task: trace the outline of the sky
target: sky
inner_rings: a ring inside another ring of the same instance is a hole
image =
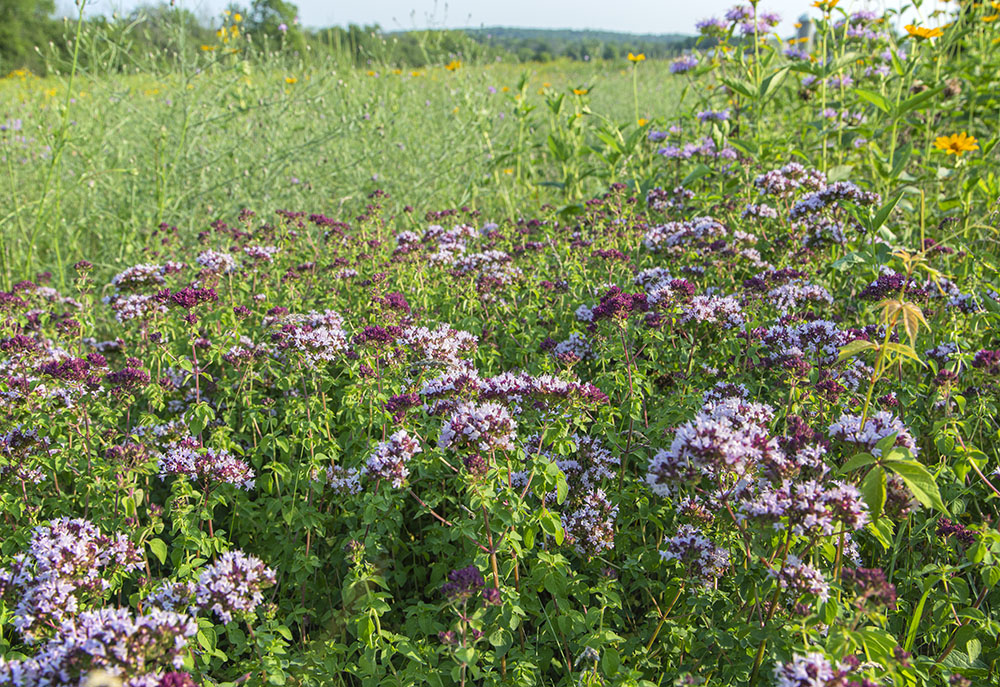
[[[353,24],[366,25],[377,23],[385,30],[421,28],[473,28],[497,26],[536,28],[596,29],[634,33],[694,33],[694,22],[709,16],[720,15],[738,1],[732,0],[532,0],[299,0],[292,0],[299,7],[302,24],[312,27]],[[778,31],[789,36],[794,32],[792,25],[802,13],[818,14],[818,10],[810,8],[811,0],[762,0],[760,8],[779,12],[784,20]],[[206,18],[217,15],[230,0],[175,0],[175,4]],[[143,0],[87,0],[91,11],[108,14],[129,10],[140,4]],[[886,5],[896,9],[904,0],[841,0],[841,6],[849,10],[858,9],[882,10]],[[73,12],[72,0],[59,0],[60,10],[68,14]],[[944,0],[927,0],[924,4],[926,12],[941,4]],[[249,4],[249,0],[237,0],[237,4]]]

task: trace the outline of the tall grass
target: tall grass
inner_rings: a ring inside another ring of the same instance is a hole
[[[561,174],[549,151],[527,143],[538,138],[537,127],[562,127],[562,121],[519,117],[548,98],[583,84],[590,86],[589,108],[624,126],[633,119],[630,76],[621,64],[563,62],[529,66],[499,62],[403,71],[390,68],[391,45],[365,69],[356,69],[334,49],[329,57],[308,62],[268,51],[228,53],[228,46],[205,52],[183,45],[184,30],[176,30],[177,48],[167,69],[159,58],[137,63],[127,50],[127,32],[112,26],[85,30],[75,45],[82,53],[79,71],[38,78],[22,71],[0,80],[0,111],[5,119],[22,121],[17,141],[5,135],[2,172],[11,197],[0,217],[5,279],[29,278],[42,266],[59,269],[58,281],[66,282],[65,256],[85,256],[99,267],[142,259],[149,233],[163,222],[189,231],[207,227],[212,219],[247,206],[258,208],[338,208],[377,187],[420,206],[467,205],[507,215],[523,201],[559,200],[563,194],[545,182],[558,182]],[[677,88],[663,66],[650,63],[638,72],[643,117],[670,112]],[[594,177],[574,192],[596,191],[604,182]]]

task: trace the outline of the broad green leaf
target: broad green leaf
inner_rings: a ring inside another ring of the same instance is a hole
[[[700,164],[686,176],[680,185],[686,188],[691,182],[701,178],[711,173],[712,169],[703,164]]]
[[[760,87],[759,96],[762,100],[766,100],[781,84],[790,68],[787,66],[778,70],[764,79],[761,83]]]
[[[838,360],[842,361],[847,358],[853,357],[863,351],[877,349],[878,345],[870,341],[862,339],[857,339],[844,346],[840,351]]]
[[[886,475],[884,470],[880,467],[875,467],[866,475],[860,486],[860,490],[869,509],[870,515],[873,521],[877,521],[881,517],[886,498]]]
[[[945,86],[944,84],[917,94],[900,103],[896,116],[902,116],[923,106],[930,103],[940,92],[944,90]]]
[[[150,550],[154,554],[161,564],[165,563],[168,551],[167,545],[160,538],[153,538],[148,543]]]
[[[612,647],[606,647],[601,660],[601,666],[605,675],[612,678],[619,670],[620,666],[620,657],[617,651]]]
[[[886,349],[894,352],[904,357],[914,360],[922,366],[926,367],[926,365],[912,347],[904,344],[892,343],[888,343],[884,345]]]
[[[884,465],[889,468],[903,479],[917,500],[926,507],[938,509],[944,513],[948,512],[941,498],[938,487],[933,476],[922,464],[915,460],[884,460]]]
[[[842,473],[847,473],[862,467],[876,463],[876,459],[871,453],[859,453],[850,458],[842,467],[840,471]]]
[[[859,98],[872,104],[884,112],[888,113],[891,108],[891,104],[888,99],[880,94],[864,89],[857,88],[853,90]]]
[[[891,199],[884,204],[876,213],[872,221],[871,230],[878,230],[885,222],[903,195],[902,190]]]

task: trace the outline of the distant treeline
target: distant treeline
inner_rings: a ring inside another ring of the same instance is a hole
[[[298,7],[283,0],[252,0],[249,4],[231,3],[226,14],[209,18],[163,3],[139,7],[122,16],[86,17],[81,28],[80,64],[85,68],[135,71],[147,68],[169,68],[172,63],[199,53],[233,49],[304,61],[332,58],[355,66],[414,68],[460,60],[471,63],[500,58],[511,61],[547,61],[560,58],[578,60],[623,58],[628,52],[643,52],[650,59],[674,56],[695,45],[696,37],[677,35],[637,35],[598,31],[487,28],[471,30],[436,29],[386,32],[377,26],[356,26],[308,29],[297,24]],[[54,0],[0,0],[0,75],[25,67],[37,74],[63,69],[72,55],[77,28],[75,19],[56,18]]]
[[[474,30],[465,30],[466,34],[482,44],[497,48],[521,61],[547,61],[558,58],[577,60],[624,58],[629,52],[645,54],[647,58],[665,58],[675,56],[696,46],[699,37],[676,34],[644,34],[640,35],[605,31],[555,30],[494,27]]]

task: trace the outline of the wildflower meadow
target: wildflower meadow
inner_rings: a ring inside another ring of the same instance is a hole
[[[453,51],[419,68],[396,61],[388,49],[361,65],[258,46],[239,12],[226,12],[205,44],[172,43],[170,58],[143,63],[123,22],[66,21],[70,57],[42,76],[23,68],[0,80],[0,687],[173,687],[259,685],[954,687],[1000,684],[1000,241],[1000,28],[1000,3],[976,0],[882,14],[839,0],[814,2],[812,35],[787,40],[763,0],[699,21],[697,47],[665,60],[633,50],[623,58],[530,63]]]

